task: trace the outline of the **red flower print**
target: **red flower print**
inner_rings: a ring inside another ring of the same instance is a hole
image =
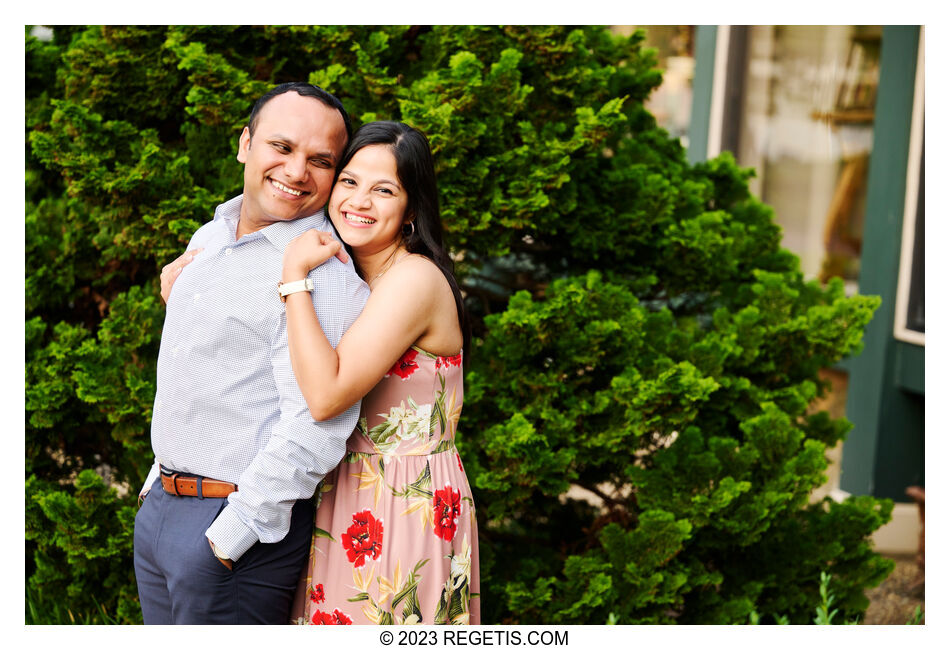
[[[419,366],[414,360],[418,354],[417,350],[410,348],[394,365],[386,374],[385,377],[388,377],[394,374],[403,379],[407,379]]]
[[[352,625],[352,619],[338,609],[334,609],[333,613],[327,613],[317,609],[312,616],[312,624],[317,625]]]
[[[444,489],[436,490],[433,498],[434,520],[434,534],[446,541],[450,541],[454,538],[457,528],[457,519],[460,513],[460,491],[452,489],[451,485],[446,485]]]
[[[436,368],[452,366],[460,366],[462,362],[461,356],[462,357],[461,353],[453,356],[447,357],[436,357]]]
[[[456,457],[460,471],[464,472],[464,471],[460,457],[459,453],[455,453]]]
[[[308,594],[311,601],[315,603],[321,603],[325,601],[324,589],[322,584],[318,584],[314,585],[311,585],[308,590]]]
[[[374,560],[378,559],[381,550],[383,534],[383,521],[376,519],[368,509],[352,515],[353,523],[342,536],[341,542],[347,553],[348,560],[353,563],[354,567],[364,566],[367,556]]]

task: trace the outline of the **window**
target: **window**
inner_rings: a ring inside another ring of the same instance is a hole
[[[859,273],[869,159],[871,151],[882,29],[878,26],[801,26],[732,27],[730,36],[734,75],[729,75],[724,111],[723,146],[732,150],[741,166],[755,167],[758,176],[749,184],[752,192],[775,209],[776,221],[783,229],[783,245],[798,255],[806,278],[843,278],[850,293],[856,292]]]

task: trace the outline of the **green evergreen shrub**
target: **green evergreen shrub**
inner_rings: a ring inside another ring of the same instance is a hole
[[[749,171],[738,168],[729,154],[690,166],[681,145],[658,126],[642,104],[661,79],[653,52],[642,47],[642,33],[620,38],[599,27],[55,27],[51,42],[26,35],[26,228],[27,594],[31,622],[56,622],[69,620],[139,622],[131,557],[135,494],[150,466],[149,425],[162,312],[157,276],[218,204],[242,189],[235,143],[254,99],[274,83],[305,78],[338,94],[356,121],[402,119],[426,131],[435,152],[447,238],[456,253],[476,332],[459,443],[479,507],[484,622],[631,623],[735,623],[759,617],[806,624],[812,620],[822,571],[830,576],[840,620],[853,620],[868,605],[862,590],[882,580],[891,564],[871,551],[867,536],[890,517],[890,503],[865,497],[808,505],[808,493],[823,481],[826,450],[844,437],[850,425],[807,407],[828,390],[817,371],[860,349],[861,334],[879,300],[804,281],[796,258],[782,248],[771,210],[748,193]]]

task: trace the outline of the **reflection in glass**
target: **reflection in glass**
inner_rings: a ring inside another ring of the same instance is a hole
[[[731,115],[739,121],[739,135],[736,153],[739,164],[756,168],[757,176],[750,185],[751,191],[775,209],[777,223],[784,229],[783,245],[799,255],[805,276],[825,281],[835,276],[844,278],[850,293],[857,290],[866,196],[868,164],[872,145],[874,110],[879,74],[881,30],[879,26],[755,26],[747,28],[747,51],[741,103]]]

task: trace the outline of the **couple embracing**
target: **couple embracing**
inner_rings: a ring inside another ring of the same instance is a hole
[[[238,160],[244,164],[244,193],[218,206],[212,220],[196,231],[185,253],[162,271],[162,295],[167,305],[157,369],[157,391],[151,420],[155,464],[141,492],[134,537],[136,577],[145,624],[313,623],[317,624],[480,623],[477,529],[471,491],[453,441],[462,406],[462,360],[468,346],[467,322],[451,259],[444,248],[432,156],[425,135],[399,122],[372,122],[351,133],[350,121],[338,98],[306,82],[279,85],[256,101],[239,141]]]

